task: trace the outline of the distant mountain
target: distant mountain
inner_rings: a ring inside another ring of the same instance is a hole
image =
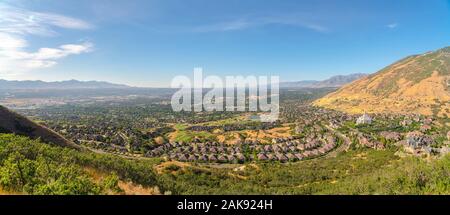
[[[29,137],[33,139],[40,138],[42,141],[60,146],[73,148],[80,149],[79,146],[69,141],[57,133],[51,130],[32,121],[27,118],[9,110],[1,105],[0,107],[0,133],[12,133]]]
[[[94,81],[82,81],[72,80],[55,82],[33,81],[11,81],[0,79],[0,89],[90,89],[113,88],[131,88],[127,85],[115,84],[106,82]]]
[[[281,82],[280,85],[281,88],[308,88],[321,81],[311,80],[304,80],[304,81],[286,82]]]
[[[328,88],[333,87],[337,88],[352,82],[363,77],[367,76],[367,74],[359,73],[355,74],[334,76],[328,79],[322,81],[310,80],[305,81],[289,82],[284,82],[280,83],[280,87],[283,88]]]
[[[405,58],[389,66],[374,74],[368,76],[352,83],[314,102],[316,105],[339,110],[352,113],[373,112],[406,113],[418,113],[426,115],[435,115],[443,117],[450,116],[450,46],[433,52],[428,52],[420,55],[416,55]]]

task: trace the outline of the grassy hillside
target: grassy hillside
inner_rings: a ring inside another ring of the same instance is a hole
[[[236,168],[210,168],[203,166],[179,165],[175,163],[164,165],[160,172],[161,181],[171,190],[179,194],[450,194],[450,156],[435,160],[428,161],[415,157],[401,158],[396,156],[393,150],[380,151],[361,149],[342,154],[335,158],[326,158],[287,164],[265,163],[250,164]]]
[[[450,116],[450,46],[433,52],[408,57],[393,64],[376,73],[347,85],[335,92],[315,101],[315,105],[344,111],[352,113],[373,112],[389,112],[408,113],[413,112],[428,115],[436,115],[441,117]]]
[[[51,144],[78,149],[80,149],[79,146],[69,141],[57,133],[47,128],[37,124],[27,118],[9,110],[6,108],[0,105],[0,132],[5,133],[13,133],[26,136],[33,138],[39,138],[43,141]]]
[[[157,194],[159,191],[154,187],[158,185],[152,166],[159,160],[143,160],[141,161],[129,160],[114,156],[84,152],[67,148],[45,144],[40,141],[18,136],[11,134],[0,134],[0,193],[8,194],[13,193],[36,194],[133,194],[137,192],[141,194]]]
[[[378,151],[369,149],[357,149],[333,158],[325,158],[287,164],[271,163],[255,163],[244,165],[225,165],[220,168],[202,165],[154,160],[128,160],[120,157],[79,151],[45,144],[39,141],[10,134],[0,134],[0,194],[158,194],[168,190],[174,194],[450,194],[450,154],[442,158],[427,161],[416,157],[401,158],[395,155],[395,150]]]

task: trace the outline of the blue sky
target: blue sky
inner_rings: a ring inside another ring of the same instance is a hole
[[[86,80],[101,80],[140,86],[160,87],[169,85],[172,78],[177,75],[191,75],[194,67],[203,67],[205,75],[279,75],[282,81],[318,79],[324,79],[333,75],[374,72],[405,56],[450,46],[450,0],[444,0],[358,0],[325,1],[249,0],[117,0],[113,1],[99,0],[0,0],[0,78],[24,80],[45,80],[49,81],[73,79]]]

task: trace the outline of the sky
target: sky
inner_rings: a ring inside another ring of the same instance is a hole
[[[332,76],[356,73],[373,73],[404,57],[450,46],[450,0],[317,0],[313,1],[287,0],[81,0],[0,0],[0,79],[15,80],[33,80],[56,81],[73,79],[106,81],[144,87],[160,87],[169,86],[172,79],[178,75],[191,75],[194,68],[202,67],[205,75],[266,75],[279,75],[281,81],[322,80]]]

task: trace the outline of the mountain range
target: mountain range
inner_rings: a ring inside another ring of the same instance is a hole
[[[8,80],[0,79],[0,89],[7,90],[24,90],[47,89],[56,89],[60,90],[65,89],[109,89],[107,88],[122,89],[131,88],[131,86],[126,85],[122,84],[118,84],[101,81],[84,81],[72,80],[52,82],[47,82],[39,80],[31,81],[24,81]],[[366,74],[358,73],[356,74],[344,75],[340,75],[334,76],[328,79],[320,81],[316,80],[310,80],[291,82],[284,82],[280,83],[280,88],[337,88],[349,83],[362,77],[368,76]]]
[[[283,88],[337,88],[352,82],[363,77],[367,76],[367,74],[361,73],[355,73],[357,74],[344,75],[340,75],[334,76],[325,80],[320,81],[316,80],[310,80],[291,82],[284,82],[280,83],[280,87]]]
[[[36,80],[38,81],[12,81],[0,79],[0,89],[7,89],[11,90],[12,89],[16,90],[21,89],[94,89],[117,88],[130,88],[129,86],[120,84],[115,84],[107,82],[95,81],[83,81],[73,80],[53,82],[47,82]]]
[[[442,117],[450,116],[450,47],[446,47],[438,50],[417,55],[407,57],[393,64],[388,66],[380,71],[358,80],[314,102],[314,104],[320,106],[352,113],[360,113],[365,112],[372,113],[417,113]]]

